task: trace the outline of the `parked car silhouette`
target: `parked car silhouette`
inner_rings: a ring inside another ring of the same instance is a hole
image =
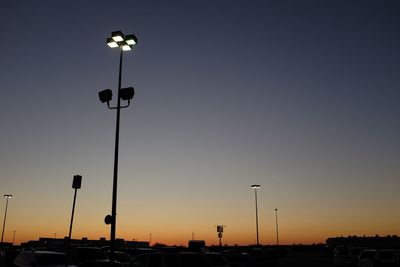
[[[0,263],[0,266],[15,266],[15,264],[13,263],[15,259],[22,250],[22,249],[18,247],[16,247],[11,248],[7,248],[1,251],[2,255],[2,259]]]
[[[136,257],[133,262],[132,266],[135,267],[150,267],[148,266],[155,267],[180,267],[181,265],[177,254],[165,253],[160,253],[156,252],[158,253],[153,253],[143,254]]]
[[[396,262],[397,255],[399,252],[399,250],[389,249],[381,249],[376,251],[376,265],[375,263],[374,267],[380,267],[399,266]]]
[[[359,255],[366,248],[358,247],[348,247],[340,246],[334,249],[334,264],[340,266],[357,266]]]
[[[145,254],[137,256],[135,259],[132,266],[137,267],[212,267],[212,266],[207,259],[205,255],[200,253],[194,252],[180,252],[174,253],[156,252],[158,253]]]
[[[115,251],[114,254],[114,259],[120,263],[121,263],[123,267],[128,267],[132,266],[133,260],[134,262],[134,257],[133,257],[127,253],[119,251]],[[108,254],[109,256],[109,253]]]
[[[118,248],[118,251],[123,252],[128,254],[134,258],[140,255],[144,254],[148,254],[157,252],[157,250],[152,248]]]
[[[359,254],[358,266],[361,267],[381,267],[398,266],[396,262],[397,255],[399,252],[398,250],[388,249],[379,249],[381,250],[373,249],[368,249],[370,250],[365,250]]]
[[[260,248],[248,248],[241,250],[251,256],[254,260],[256,266],[269,266],[274,265],[276,261],[276,257],[275,256],[271,256],[271,254],[264,250]]]
[[[358,266],[361,267],[372,267],[375,260],[375,256],[376,250],[374,249],[366,249],[360,253],[358,260]]]
[[[204,254],[211,265],[213,267],[230,267],[228,262],[224,256],[223,254],[214,252],[208,252]]]
[[[69,253],[69,262],[76,265],[80,267],[106,267],[113,266],[120,267],[123,265],[117,261],[111,262],[106,254],[102,249],[95,247],[72,247]]]
[[[256,267],[254,259],[249,255],[246,253],[241,252],[237,251],[226,251],[228,252],[223,252],[225,258],[228,262],[230,267]]]
[[[15,266],[27,267],[31,266],[38,267],[66,267],[66,258],[65,253],[49,251],[29,249],[30,250],[22,250],[17,256],[14,261]],[[70,266],[76,266],[74,265],[67,265]]]
[[[181,264],[182,267],[212,267],[212,266],[203,253],[189,252],[182,252],[178,253]]]

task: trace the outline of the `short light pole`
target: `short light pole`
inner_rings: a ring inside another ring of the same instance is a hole
[[[275,212],[276,226],[276,238],[277,246],[279,246],[279,238],[278,223],[278,210],[279,209],[275,208]]]
[[[0,242],[3,243],[4,232],[5,230],[6,221],[8,206],[8,202],[11,197],[12,199],[12,195],[10,194],[6,194],[5,193],[4,198],[6,198],[6,203],[5,212],[3,224],[2,231],[1,240]]]
[[[216,225],[218,235],[219,241],[219,246],[222,247],[222,236],[223,238],[224,227],[227,227],[224,225]]]
[[[256,219],[256,244],[259,245],[259,237],[258,220],[258,215],[257,198],[257,188],[258,190],[261,186],[257,184],[253,184],[252,186],[251,184],[251,188],[253,188],[255,193],[255,203]]]
[[[68,239],[69,243],[71,239],[72,230],[74,215],[76,199],[77,194],[77,190],[81,188],[81,186],[82,176],[78,175],[75,175],[73,178],[72,188],[75,189],[74,192],[73,204],[72,209],[70,224]]]
[[[72,209],[70,223],[68,239],[66,241],[66,265],[64,266],[68,266],[68,260],[70,251],[71,241],[72,231],[73,223],[75,208],[77,192],[77,190],[81,188],[82,176],[78,175],[74,175],[73,180],[72,187],[74,190],[74,195]],[[55,236],[56,238],[56,234],[55,232]]]
[[[111,224],[110,239],[110,259],[113,263],[114,259],[116,228],[116,219],[117,197],[118,166],[119,142],[120,109],[128,107],[134,96],[134,87],[121,88],[122,62],[123,56],[123,52],[131,50],[133,45],[137,44],[137,39],[135,35],[125,35],[120,31],[112,32],[111,38],[107,38],[107,43],[110,48],[119,48],[120,52],[119,69],[118,89],[117,98],[117,106],[111,108],[109,103],[112,98],[112,92],[109,88],[98,93],[100,101],[104,103],[107,102],[108,109],[116,109],[116,131],[115,142],[114,165],[113,179],[112,202],[112,210],[111,215],[107,215],[105,218],[105,224]],[[121,99],[127,101],[128,101],[127,105],[121,106]]]

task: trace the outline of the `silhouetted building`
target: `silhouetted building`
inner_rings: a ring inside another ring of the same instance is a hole
[[[52,238],[39,238],[39,240],[34,240],[22,243],[21,244],[22,247],[33,247],[37,248],[38,247],[44,248],[63,249],[66,245],[69,237],[66,237],[62,239]],[[74,247],[80,246],[89,247],[106,247],[110,246],[110,241],[103,237],[97,240],[91,240],[86,237],[81,238],[83,239],[70,239],[70,245]],[[123,239],[116,239],[116,247],[123,248],[149,247],[149,241],[126,241]]]
[[[328,248],[333,248],[339,246],[353,246],[371,248],[400,248],[400,238],[395,235],[382,237],[377,235],[375,236],[368,236],[370,237],[365,236],[361,237],[357,236],[339,237],[329,238],[325,241]]]
[[[200,250],[206,247],[206,244],[204,240],[189,240],[188,243],[188,248],[192,250]]]

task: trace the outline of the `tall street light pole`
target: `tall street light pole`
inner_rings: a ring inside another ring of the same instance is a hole
[[[276,238],[277,246],[279,246],[279,238],[278,223],[278,210],[279,209],[275,208],[275,212],[276,226]]]
[[[112,210],[111,215],[107,215],[105,219],[105,224],[111,224],[110,239],[110,260],[114,261],[116,226],[117,191],[118,171],[119,138],[120,116],[120,109],[128,107],[132,98],[133,100],[134,92],[134,87],[121,88],[122,64],[123,56],[123,52],[131,50],[133,45],[137,44],[137,39],[135,35],[125,35],[120,31],[112,32],[111,38],[107,38],[107,43],[110,48],[119,48],[120,52],[119,69],[118,89],[117,98],[117,107],[110,107],[109,101],[112,99],[112,91],[108,89],[99,92],[100,101],[104,103],[107,102],[108,109],[116,109],[117,112],[116,117],[116,131],[115,142],[114,165],[113,179],[112,202]],[[128,101],[127,105],[121,107],[121,99]]]
[[[3,243],[4,232],[5,230],[6,221],[8,206],[8,202],[11,197],[12,199],[12,195],[8,194],[6,194],[5,193],[4,198],[6,198],[6,203],[5,212],[3,224],[2,231],[1,240],[0,242]]]
[[[258,215],[257,198],[257,189],[258,189],[262,186],[255,184],[253,185],[251,185],[251,189],[252,187],[255,191],[255,203],[256,219],[256,244],[259,245],[259,238],[258,221]]]

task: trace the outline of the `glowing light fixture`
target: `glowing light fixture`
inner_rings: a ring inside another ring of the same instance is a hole
[[[113,31],[110,38],[107,38],[107,45],[112,48],[115,48],[119,47],[122,51],[128,51],[132,50],[132,46],[137,44],[137,38],[136,36],[132,34],[128,35],[125,36],[121,31]]]
[[[124,34],[120,31],[116,31],[112,32],[112,39],[116,42],[120,42],[124,40]]]
[[[126,43],[129,45],[133,45],[137,44],[137,40],[136,36],[132,34],[133,35],[127,35],[125,38]]]
[[[115,48],[119,46],[118,43],[113,40],[113,38],[107,38],[107,45],[112,48]]]
[[[127,42],[122,42],[121,46],[123,51],[128,51],[132,50],[131,46],[126,43]]]

